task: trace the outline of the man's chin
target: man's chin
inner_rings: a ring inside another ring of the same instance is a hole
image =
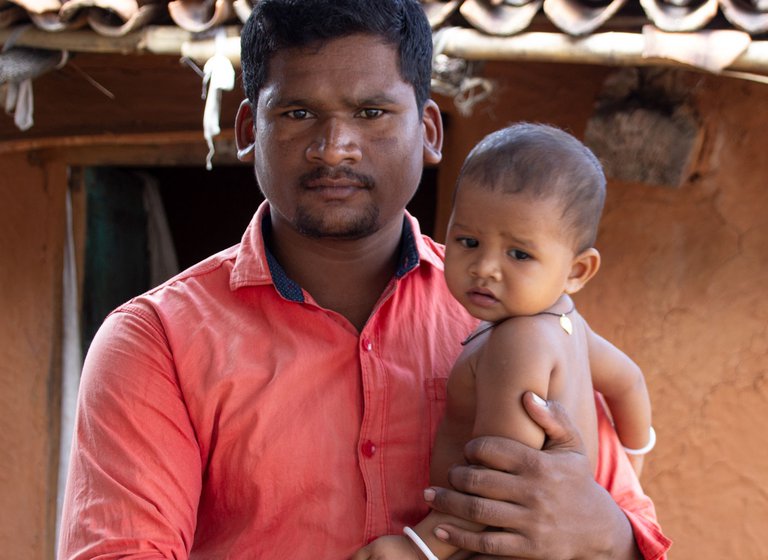
[[[304,236],[317,239],[329,239],[353,241],[367,237],[373,234],[377,228],[369,228],[349,227],[345,228],[341,227],[336,228],[332,227],[308,227],[299,225],[297,229]]]
[[[376,232],[378,228],[378,213],[370,210],[350,215],[342,215],[334,216],[327,212],[322,215],[317,216],[300,212],[297,216],[295,225],[297,230],[303,235],[313,238],[321,238],[343,240],[355,240],[367,237]]]

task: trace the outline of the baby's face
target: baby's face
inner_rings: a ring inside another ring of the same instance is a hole
[[[560,202],[553,198],[535,199],[525,194],[510,194],[475,187],[468,178],[458,191],[446,238],[445,276],[449,288],[455,298],[474,316],[483,320],[495,322],[512,316],[531,315],[547,310],[554,305],[565,290],[575,257],[572,239],[562,221]]]

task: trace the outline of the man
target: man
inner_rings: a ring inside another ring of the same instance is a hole
[[[431,54],[430,29],[416,0],[261,0],[243,31],[243,80],[248,99],[242,103],[235,123],[239,158],[253,161],[257,181],[268,202],[259,208],[241,243],[208,259],[110,314],[93,342],[85,367],[62,527],[60,558],[345,558],[372,539],[418,521],[429,507],[420,499],[427,484],[431,441],[443,410],[444,384],[459,344],[474,323],[451,298],[442,280],[442,247],[420,235],[417,223],[403,209],[416,190],[424,163],[439,163],[443,131],[437,106],[428,99]],[[451,479],[456,489],[431,489],[423,494],[435,507],[489,525],[511,529],[507,532],[471,534],[445,526],[445,536],[458,547],[530,558],[660,558],[668,544],[659,531],[651,503],[640,491],[625,460],[616,462],[616,444],[606,437],[603,480],[615,479],[613,490],[623,510],[595,483],[576,436],[557,406],[528,405],[550,435],[552,448],[541,452],[489,437],[469,444],[467,458],[488,468],[456,468]]]

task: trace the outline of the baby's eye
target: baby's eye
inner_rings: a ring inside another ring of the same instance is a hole
[[[516,260],[523,261],[531,259],[531,255],[521,250],[513,249],[508,252],[508,255]]]
[[[460,237],[456,239],[460,245],[466,248],[476,248],[479,244],[477,240],[473,238],[467,237]]]

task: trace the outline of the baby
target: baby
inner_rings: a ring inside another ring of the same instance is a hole
[[[643,376],[638,366],[616,347],[593,332],[576,310],[571,295],[582,289],[599,269],[600,256],[594,245],[605,196],[605,178],[598,160],[580,141],[565,132],[550,126],[522,123],[489,134],[471,151],[460,172],[446,242],[445,275],[450,292],[472,315],[484,322],[466,340],[448,381],[446,415],[438,431],[433,450],[430,479],[434,485],[448,486],[447,474],[452,464],[464,462],[463,447],[468,440],[481,435],[505,436],[541,449],[546,435],[529,417],[522,406],[522,396],[527,391],[562,404],[579,430],[593,468],[597,459],[597,434],[594,389],[603,394],[619,436],[639,476],[643,457],[656,440],[651,425],[651,408]],[[446,559],[457,550],[434,536],[434,529],[443,522],[476,529],[480,528],[435,511],[413,528],[405,528],[405,536],[381,537],[356,553],[353,559]]]

